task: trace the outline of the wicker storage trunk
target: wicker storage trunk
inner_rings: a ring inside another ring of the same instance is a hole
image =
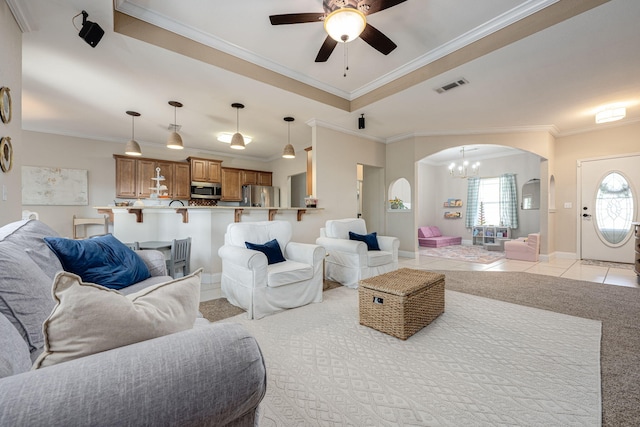
[[[361,280],[359,286],[359,310],[360,324],[367,326],[396,337],[405,340],[430,323],[444,311],[444,292],[445,278],[444,274],[406,268],[398,270],[370,278]]]

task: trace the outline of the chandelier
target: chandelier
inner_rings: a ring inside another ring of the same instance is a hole
[[[461,178],[466,178],[479,175],[479,170],[480,162],[476,162],[471,165],[469,163],[465,158],[465,149],[463,146],[461,150],[462,155],[462,159],[460,164],[453,162],[448,166],[449,173],[452,177]]]

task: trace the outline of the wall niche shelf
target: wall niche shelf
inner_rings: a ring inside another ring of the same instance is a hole
[[[448,199],[447,201],[443,203],[443,207],[448,208],[458,208],[463,206],[462,201],[461,199]]]

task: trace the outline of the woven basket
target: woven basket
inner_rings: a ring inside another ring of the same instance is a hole
[[[359,281],[359,306],[360,324],[372,328],[401,339],[405,340],[430,323],[444,311],[444,295],[445,275],[426,271],[404,268],[395,271]]]

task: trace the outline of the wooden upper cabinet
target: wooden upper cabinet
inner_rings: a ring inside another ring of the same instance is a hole
[[[137,159],[136,182],[136,197],[141,198],[149,198],[151,193],[150,188],[155,185],[155,181],[152,181],[151,178],[155,177],[155,171],[156,163],[154,160],[146,159]]]
[[[166,185],[169,197],[173,199],[190,199],[190,185],[191,171],[189,163],[167,161],[143,158],[143,159],[117,155],[113,155],[116,160],[116,197],[121,198],[146,198],[150,197],[152,187],[155,187],[156,181],[151,179],[156,177],[156,168],[160,166],[160,175],[164,176],[165,180],[160,182],[161,185]]]
[[[242,185],[254,185],[258,184],[258,171],[248,170],[243,170],[242,173]]]
[[[242,176],[242,170],[229,168],[221,168],[222,182],[222,190],[221,201],[242,201],[242,186],[241,182]]]
[[[258,175],[258,185],[272,186],[272,173],[270,172],[259,172]]]
[[[221,182],[221,161],[217,160],[189,157],[191,168],[191,181],[219,183]]]
[[[123,198],[133,198],[137,197],[136,182],[136,165],[137,161],[135,158],[125,157],[115,157],[116,165],[116,197]]]
[[[190,165],[186,163],[175,163],[174,166],[174,171],[173,192],[172,199],[190,199],[191,195],[191,186]]]

